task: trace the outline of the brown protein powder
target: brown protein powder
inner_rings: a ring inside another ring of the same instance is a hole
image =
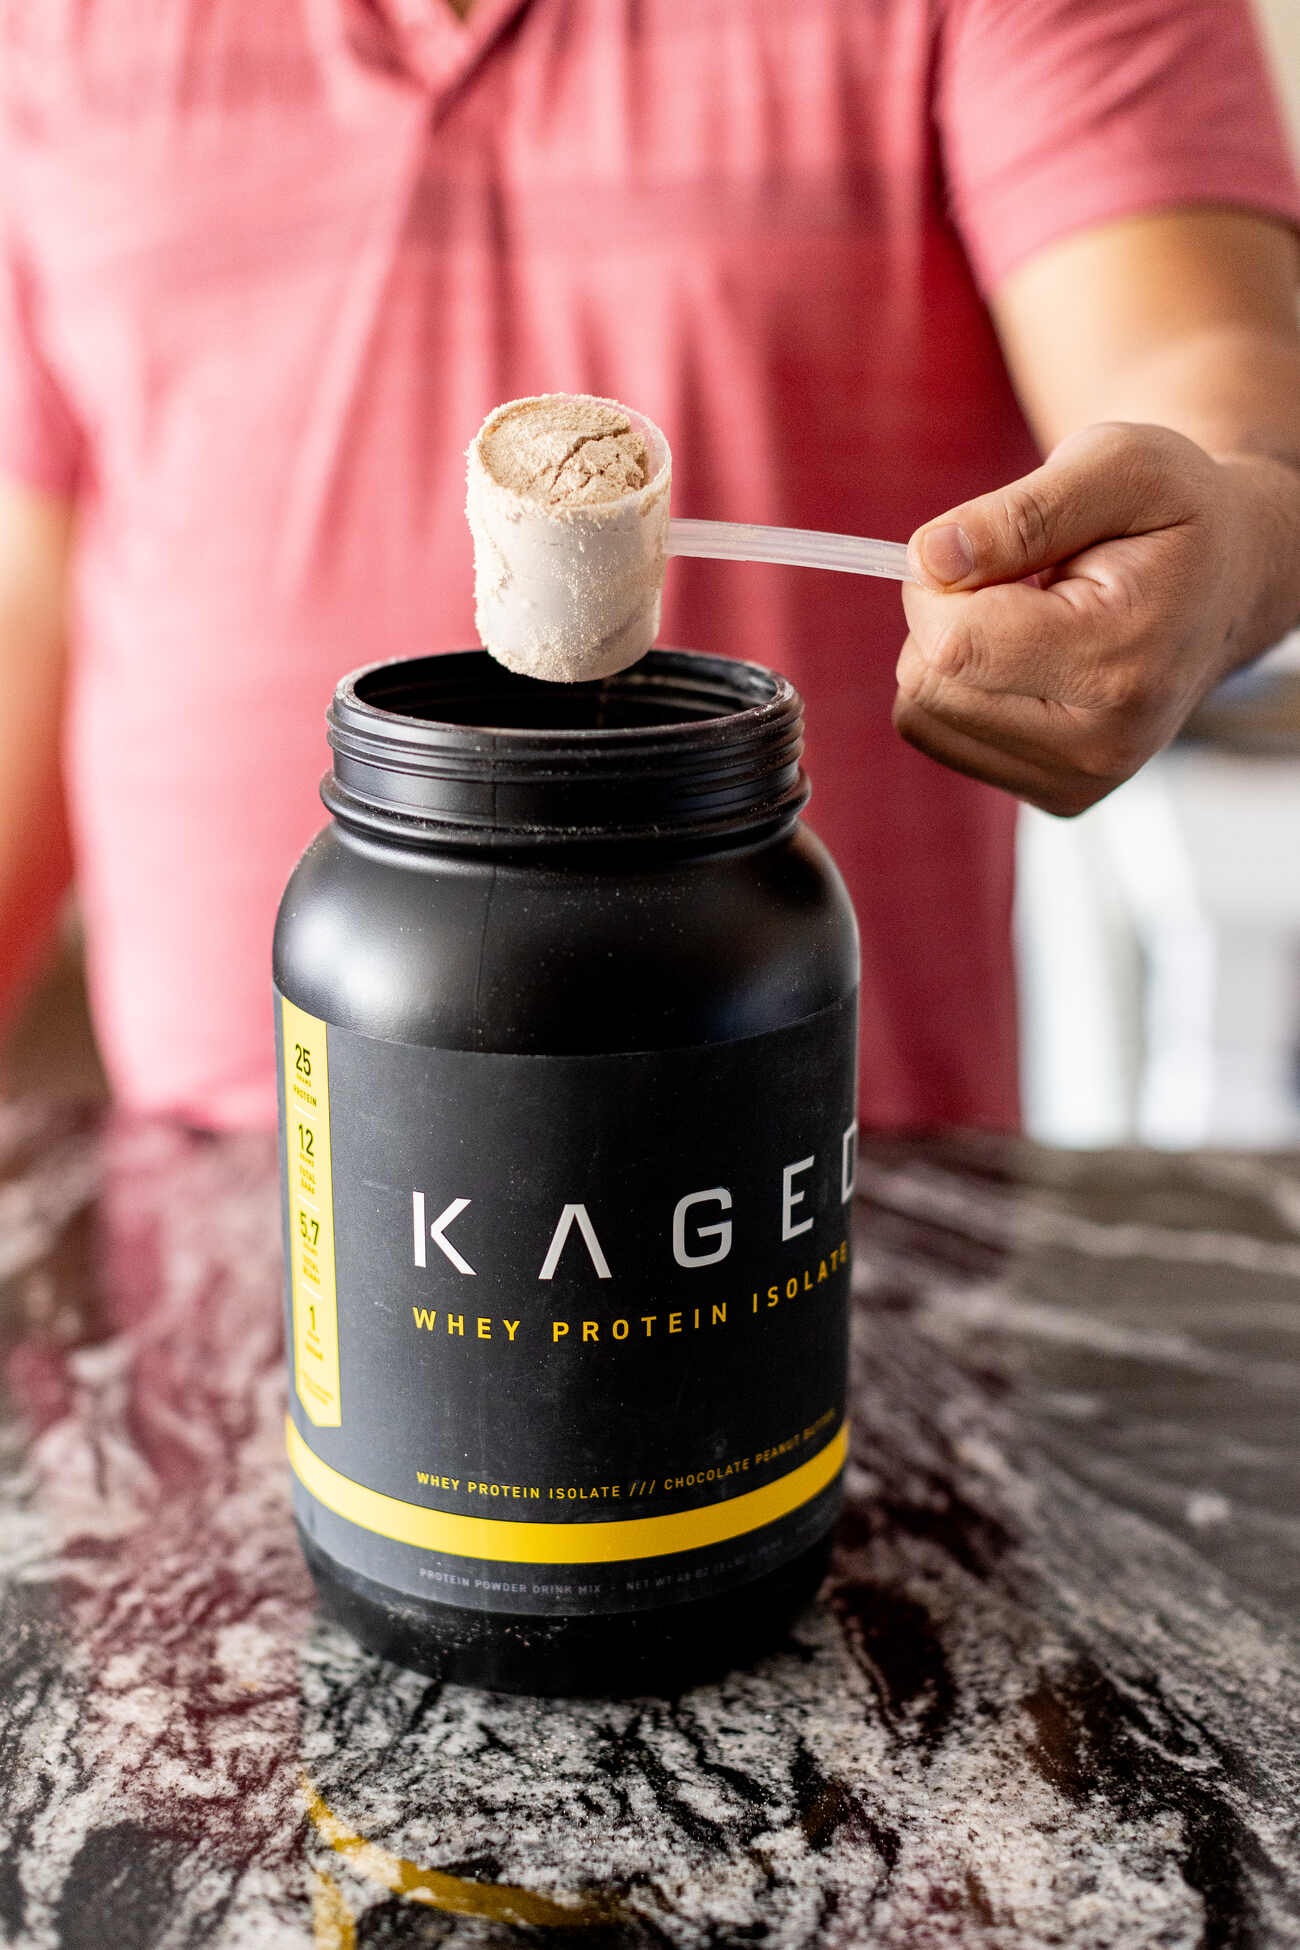
[[[607,502],[643,488],[648,478],[647,442],[643,434],[634,429],[625,410],[605,400],[582,395],[558,395],[514,402],[491,417],[481,441],[482,461],[495,483],[552,510]]]

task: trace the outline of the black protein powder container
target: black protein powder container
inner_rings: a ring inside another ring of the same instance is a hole
[[[844,1466],[850,1210],[854,1160],[857,934],[847,893],[823,845],[803,827],[802,706],[791,684],[756,664],[657,650],[623,674],[568,687],[517,677],[479,651],[372,665],[341,681],[327,719],[334,764],[321,789],[333,820],[308,849],[285,890],[274,941],[290,1375],[289,1452],[299,1533],[325,1609],[370,1648],[441,1677],[517,1692],[610,1694],[676,1689],[774,1644],[823,1576]]]

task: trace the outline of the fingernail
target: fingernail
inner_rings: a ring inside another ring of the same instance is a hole
[[[957,524],[946,524],[925,532],[921,542],[921,554],[924,567],[937,581],[947,584],[958,582],[968,576],[974,568],[975,558],[973,547],[965,531]]]

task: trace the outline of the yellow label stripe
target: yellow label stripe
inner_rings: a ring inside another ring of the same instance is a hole
[[[435,1510],[365,1488],[331,1467],[313,1453],[291,1420],[286,1423],[289,1460],[303,1487],[324,1506],[361,1527],[418,1548],[487,1561],[550,1564],[606,1563],[667,1555],[733,1539],[784,1516],[809,1501],[831,1482],[843,1465],[848,1441],[845,1424],[814,1456],[771,1483],[720,1502],[660,1516],[616,1521],[538,1523],[474,1517]]]
[[[341,1426],[338,1317],[335,1274],[327,1027],[324,1023],[281,997],[285,1113],[286,1175],[289,1205],[288,1257],[292,1299],[293,1367],[297,1395],[309,1419],[318,1426]]]

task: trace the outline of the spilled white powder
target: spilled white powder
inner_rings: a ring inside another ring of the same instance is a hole
[[[615,401],[583,395],[553,394],[505,403],[490,414],[469,448],[467,510],[475,552],[476,625],[485,648],[509,669],[552,682],[575,682],[607,676],[635,662],[651,647],[658,632],[667,535],[671,462],[666,440],[652,423]]]

